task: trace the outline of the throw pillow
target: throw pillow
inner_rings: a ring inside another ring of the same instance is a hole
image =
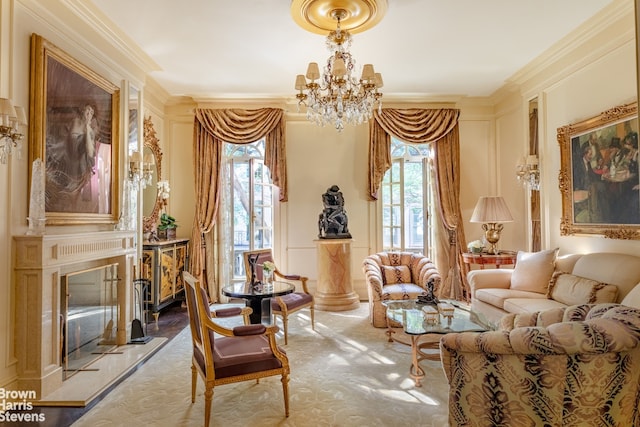
[[[621,302],[621,304],[627,306],[636,308],[640,308],[640,285],[636,285],[624,298]]]
[[[590,304],[601,303],[612,303],[616,301],[618,290],[616,286],[562,272],[555,272],[549,283],[549,289],[548,296],[558,302],[568,305]]]
[[[382,266],[383,278],[383,282],[386,286],[388,284],[407,283],[411,283],[411,272],[408,266],[402,265],[398,266]]]
[[[531,253],[531,252],[518,251],[516,263],[511,279],[511,289],[541,293],[546,294],[550,280],[554,270],[558,248],[554,249]]]

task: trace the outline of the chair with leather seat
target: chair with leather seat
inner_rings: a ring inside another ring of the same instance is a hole
[[[221,385],[251,380],[257,380],[271,376],[281,376],[284,399],[285,415],[289,417],[289,397],[288,386],[290,370],[288,359],[284,351],[277,346],[276,335],[278,329],[277,325],[248,324],[251,308],[245,307],[228,308],[215,311],[211,310],[206,292],[195,277],[185,271],[183,275],[185,284],[185,293],[193,345],[192,364],[192,404],[195,400],[198,374],[205,382],[205,426],[209,425],[214,387]],[[244,319],[244,324],[228,329],[212,319],[241,315]]]
[[[310,317],[312,330],[315,330],[314,321],[314,299],[312,294],[308,291],[307,282],[308,278],[304,276],[283,273],[276,267],[274,274],[274,280],[280,278],[293,283],[297,287],[295,292],[285,295],[275,297],[271,299],[271,311],[274,316],[281,316],[285,341],[285,345],[288,344],[288,316],[308,307],[310,311]],[[258,250],[244,251],[244,263],[247,281],[252,281],[249,259],[257,256],[255,274],[258,281],[263,281],[263,272],[261,266],[265,261],[274,262],[272,251],[271,249],[260,249]]]

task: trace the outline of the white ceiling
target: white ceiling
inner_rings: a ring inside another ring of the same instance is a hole
[[[375,28],[353,35],[352,53],[359,68],[365,63],[373,63],[376,71],[383,74],[385,96],[488,96],[505,83],[509,77],[614,0],[388,0],[388,13]],[[323,36],[305,31],[294,23],[290,13],[290,0],[91,0],[104,14],[158,64],[159,69],[150,75],[172,96],[190,96],[197,99],[220,98],[293,97],[295,75],[304,73],[309,62],[324,63],[329,55]]]

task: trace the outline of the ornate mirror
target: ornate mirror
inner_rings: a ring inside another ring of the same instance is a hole
[[[156,169],[152,177],[151,183],[144,188],[142,196],[143,200],[142,204],[143,220],[143,232],[148,232],[154,230],[159,217],[162,204],[157,189],[157,182],[162,179],[161,171],[162,153],[150,115],[149,117],[144,119],[144,132],[143,157],[147,157],[147,155],[153,155]]]

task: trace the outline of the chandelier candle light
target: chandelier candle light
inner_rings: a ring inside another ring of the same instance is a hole
[[[134,183],[140,184],[142,189],[146,188],[146,186],[151,184],[153,176],[155,163],[153,155],[149,153],[144,154],[144,156],[138,151],[133,151],[130,156],[129,163],[129,180]]]
[[[344,129],[345,123],[355,125],[367,122],[372,116],[375,108],[381,109],[382,104],[381,100],[382,94],[379,90],[383,85],[381,73],[376,73],[372,64],[365,64],[359,79],[355,77],[357,63],[349,51],[352,39],[351,34],[345,29],[341,29],[341,22],[347,18],[352,17],[353,11],[346,8],[337,7],[331,8],[327,14],[336,21],[336,30],[328,33],[326,44],[332,55],[327,59],[321,75],[318,63],[312,62],[308,65],[306,75],[297,75],[294,88],[299,91],[296,95],[299,110],[302,105],[307,106],[307,118],[316,124],[323,126],[332,122],[339,133]]]
[[[21,155],[21,142],[23,135],[20,131],[20,127],[27,125],[26,115],[23,107],[15,107],[10,99],[4,98],[0,98],[0,163],[6,164],[9,156],[15,147],[19,159]]]

